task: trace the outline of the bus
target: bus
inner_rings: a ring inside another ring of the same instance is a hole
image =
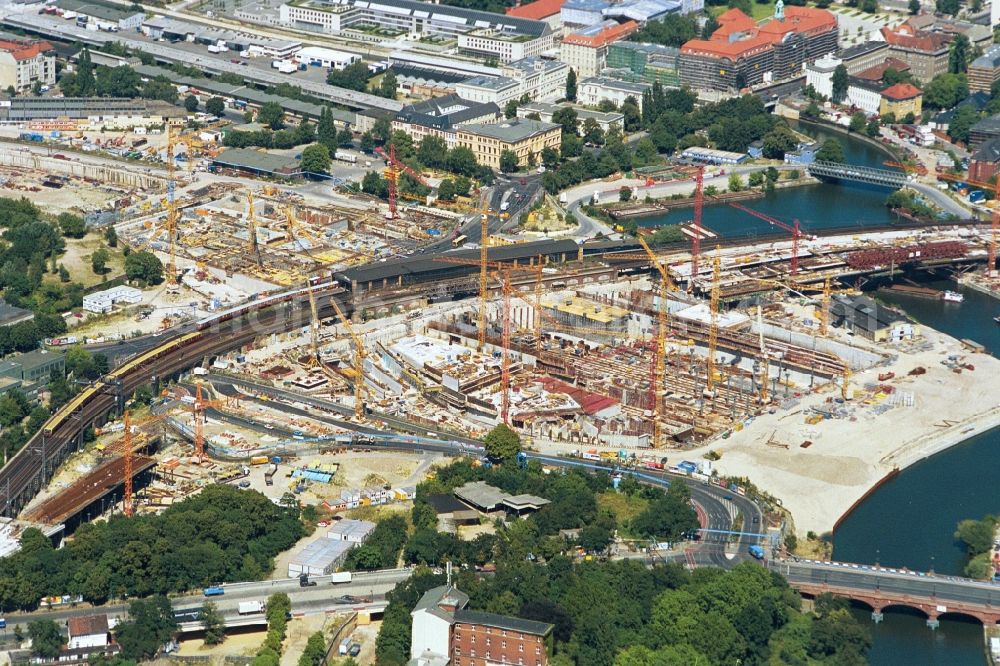
[[[453,247],[460,247],[465,243],[467,239],[467,235],[460,235],[453,239],[452,243]]]

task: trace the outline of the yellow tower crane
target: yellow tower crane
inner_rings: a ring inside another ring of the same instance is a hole
[[[488,206],[484,206],[481,211],[480,263],[478,321],[478,346],[481,351],[485,347],[487,324],[488,276],[489,219],[489,214],[491,210]]]
[[[257,224],[255,212],[254,199],[253,191],[249,189],[247,193],[248,209],[247,221],[248,223],[248,248],[251,257],[258,267],[262,266],[262,260],[257,235]]]
[[[174,129],[171,124],[167,122],[166,131],[166,164],[168,181],[167,186],[167,229],[169,249],[169,256],[167,270],[168,282],[173,283],[177,281],[176,260],[176,243],[178,220],[178,209],[176,195],[176,180],[174,154],[175,142]]]
[[[639,242],[660,274],[660,298],[657,313],[657,330],[655,356],[655,371],[653,380],[654,404],[654,421],[653,448],[660,448],[664,446],[663,420],[664,416],[664,389],[666,369],[666,341],[668,333],[667,308],[667,295],[669,291],[674,290],[675,286],[666,268],[643,238],[638,236]]]
[[[712,391],[714,387],[718,328],[718,315],[720,292],[721,254],[721,247],[717,245],[713,263],[712,285],[710,299],[710,322],[708,342],[708,356],[706,364],[707,372],[707,390]]]
[[[352,338],[355,347],[354,362],[355,377],[354,382],[354,415],[356,420],[362,420],[364,413],[364,395],[366,391],[364,384],[363,365],[364,359],[367,355],[363,342],[354,330],[350,321],[344,314],[335,297],[332,297],[331,302],[338,317]]]

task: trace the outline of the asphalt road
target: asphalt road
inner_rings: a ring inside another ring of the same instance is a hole
[[[300,588],[298,578],[227,584],[223,585],[226,594],[210,598],[224,614],[235,612],[240,601],[257,600],[264,601],[270,594],[281,592],[288,594],[292,602],[292,613],[314,609],[319,605],[326,607],[337,605],[332,602],[339,596],[348,595],[375,599],[381,598],[397,584],[412,575],[412,569],[397,569],[363,573],[355,573],[351,583],[330,584],[330,576],[311,577],[318,584],[313,587]],[[34,611],[29,613],[9,613],[5,617],[9,626],[16,624],[25,625],[32,621],[44,619],[51,620],[61,624],[70,618],[90,615],[96,612],[106,613],[110,616],[124,616],[128,610],[128,602],[116,602],[97,607],[86,605],[63,609]],[[200,608],[207,598],[200,592],[170,597],[175,611],[180,611]],[[339,604],[346,608],[351,604]]]

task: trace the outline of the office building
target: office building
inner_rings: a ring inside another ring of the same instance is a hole
[[[0,89],[12,88],[19,92],[30,89],[35,83],[45,86],[55,85],[55,51],[49,42],[39,41],[0,40]]]
[[[971,62],[968,69],[968,81],[970,92],[991,92],[993,84],[1000,79],[1000,44],[988,48],[982,55]],[[996,2],[1000,5],[1000,0]]]
[[[920,117],[922,109],[922,91],[910,83],[898,83],[881,91],[879,113],[882,117],[891,113],[897,118],[902,118],[912,113],[914,117]]]
[[[508,62],[542,54],[553,46],[554,34],[549,24],[540,21],[412,0],[395,0],[390,4],[371,3],[366,0],[297,0],[280,6],[280,22],[284,25],[307,31],[335,34],[345,33],[360,38],[372,39],[371,28],[379,29],[378,39],[405,36],[456,39],[459,52],[495,58],[500,62]]]
[[[505,64],[501,66],[502,74],[519,82],[520,86],[520,97],[527,95],[530,99],[546,101],[564,98],[566,82],[570,68],[565,63],[555,60],[535,56]]]
[[[806,85],[811,85],[816,92],[828,98],[832,98],[832,80],[833,74],[837,67],[841,65],[842,61],[837,57],[831,54],[827,54],[806,66]]]
[[[44,350],[38,350],[9,357],[0,363],[0,393],[13,388],[18,388],[31,399],[37,398],[38,394],[48,383],[53,370],[61,374],[65,368],[65,354],[61,352],[52,352]]]
[[[458,96],[471,102],[482,104],[492,103],[502,108],[511,100],[518,100],[521,96],[521,87],[518,81],[507,77],[493,77],[481,75],[466,79],[456,84],[455,91]]]
[[[678,69],[680,52],[677,48],[659,45],[624,41],[619,41],[609,45],[605,64],[607,69],[614,70],[620,79],[624,75],[628,80],[649,83],[658,82],[665,86],[679,87],[680,81]]]
[[[487,103],[475,102],[463,99],[457,95],[447,95],[431,99],[405,107],[397,113],[392,122],[393,129],[405,132],[415,143],[427,136],[438,136],[445,140],[449,148],[456,147],[457,127],[460,123],[470,123],[485,124],[499,122],[502,117],[499,107],[496,103]]]
[[[643,93],[652,87],[650,84],[637,82],[627,82],[605,77],[592,77],[578,82],[577,103],[586,106],[597,106],[602,101],[606,100],[610,101],[620,108],[625,101],[631,97],[641,109]]]
[[[545,147],[559,149],[561,142],[561,126],[556,124],[524,119],[518,119],[496,124],[464,124],[457,128],[456,145],[467,147],[471,150],[479,163],[499,170],[501,154],[505,151],[513,151],[517,156],[519,165],[523,166],[528,163],[530,155],[538,156]]]
[[[948,65],[951,37],[947,34],[936,32],[918,31],[908,24],[904,23],[894,29],[885,26],[880,30],[888,46],[891,56],[907,63],[914,78],[923,83],[928,82],[936,76],[948,72]]]
[[[760,25],[738,9],[731,9],[718,17],[719,27],[709,39],[692,39],[682,46],[680,55],[681,83],[698,89],[737,90],[749,86],[792,78],[801,75],[805,64],[837,49],[838,27],[836,16],[827,10],[794,6],[784,8],[780,0],[775,6],[774,18]]]
[[[607,20],[570,34],[563,39],[560,55],[560,60],[574,70],[579,78],[598,76],[605,67],[609,46],[613,43],[624,39],[639,28],[639,24],[633,21],[620,24],[612,20]]]
[[[884,41],[870,41],[843,49],[836,53],[837,58],[842,61],[849,75],[855,75],[860,72],[882,63],[889,55],[889,44]]]
[[[517,118],[526,118],[537,115],[539,120],[546,122],[551,122],[555,113],[561,109],[569,106],[577,113],[577,127],[581,128],[588,119],[594,120],[604,133],[616,126],[619,130],[623,129],[624,117],[622,113],[616,112],[603,112],[567,105],[563,105],[541,102],[533,102],[517,106]]]
[[[987,182],[994,176],[1000,172],[1000,138],[994,138],[984,142],[974,154],[969,162],[968,176],[971,181]]]

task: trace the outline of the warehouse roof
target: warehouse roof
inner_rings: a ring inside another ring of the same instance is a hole
[[[482,103],[465,100],[457,95],[452,94],[433,98],[405,107],[396,114],[396,120],[406,123],[445,130],[449,129],[460,123],[490,115],[499,115],[499,107],[494,103]]]
[[[56,6],[65,11],[71,11],[88,16],[109,21],[120,21],[129,18],[138,14],[144,14],[140,11],[120,9],[113,6],[80,0],[59,0]]]
[[[535,20],[542,20],[550,16],[559,14],[565,0],[535,0],[534,2],[506,9],[507,16],[511,16]]]
[[[553,625],[547,623],[478,611],[460,609],[455,611],[454,616],[456,623],[483,625],[510,631],[514,631],[539,636],[545,636],[552,631]]]
[[[0,326],[7,326],[22,321],[26,321],[32,319],[34,314],[29,310],[10,305],[0,298]]]
[[[289,564],[304,567],[325,569],[333,565],[349,550],[354,546],[351,542],[325,538],[320,538],[307,545],[298,555],[291,556]]]
[[[285,174],[300,173],[300,168],[297,161],[289,157],[251,149],[229,148],[213,159],[213,163],[220,166],[269,173]]]

